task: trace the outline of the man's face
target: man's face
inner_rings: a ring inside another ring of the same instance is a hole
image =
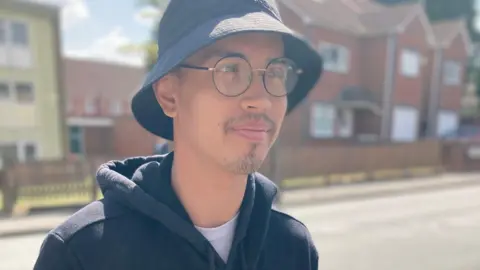
[[[261,73],[254,73],[251,84],[244,93],[233,97],[224,95],[218,91],[219,85],[214,83],[212,71],[189,69],[182,68],[174,75],[172,97],[171,115],[174,119],[174,134],[176,143],[184,145],[204,158],[209,160],[236,174],[246,174],[251,173],[259,169],[269,150],[277,137],[286,112],[287,104],[287,97],[275,97],[267,92],[263,83]],[[271,59],[283,57],[283,43],[280,35],[272,34],[248,33],[250,34],[241,34],[226,38],[203,50],[188,59],[185,63],[192,66],[213,67],[223,57],[230,54],[239,55],[245,58],[250,64],[253,69],[264,69]]]

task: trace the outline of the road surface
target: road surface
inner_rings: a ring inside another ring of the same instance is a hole
[[[286,209],[286,211],[302,220],[309,228],[319,249],[321,270],[344,270],[349,269],[364,270],[480,270],[480,185],[443,191],[435,191],[418,194],[318,205],[312,205]],[[0,270],[31,270],[44,236],[39,234],[19,237],[0,239]]]

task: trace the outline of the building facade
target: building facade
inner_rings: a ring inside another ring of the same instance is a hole
[[[59,24],[59,12],[56,7],[23,1],[3,0],[0,3],[0,155],[3,161],[25,161],[39,159],[58,159],[64,157],[66,153],[66,130],[64,110],[64,97],[61,90],[62,80],[62,70],[60,58],[61,46]]]

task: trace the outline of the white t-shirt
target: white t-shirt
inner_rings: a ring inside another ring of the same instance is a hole
[[[231,220],[224,224],[220,226],[213,228],[204,228],[197,226],[195,226],[199,232],[203,234],[205,238],[209,241],[223,260],[225,262],[227,262],[234,236],[238,217],[238,212]]]

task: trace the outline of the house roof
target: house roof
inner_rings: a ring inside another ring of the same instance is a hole
[[[68,58],[64,58],[63,62],[65,78],[65,83],[68,99],[79,97],[110,97],[122,100],[129,100],[135,92],[139,90],[145,75],[145,71],[143,67],[138,67],[97,61],[77,59]]]
[[[471,42],[467,28],[465,19],[461,18],[459,19],[439,21],[432,24],[433,32],[438,45],[441,47],[449,47],[455,38],[459,35],[461,35],[466,46],[466,50],[470,52]]]
[[[416,16],[420,16],[423,21],[426,21],[426,16],[421,5],[417,3],[408,3],[393,5],[384,5],[376,3],[371,0],[277,0],[301,16],[305,23],[327,27],[342,31],[348,33],[359,35],[374,35],[385,34],[397,31],[402,31],[408,23],[412,21]],[[431,30],[429,25],[425,25],[427,33],[430,34]]]

